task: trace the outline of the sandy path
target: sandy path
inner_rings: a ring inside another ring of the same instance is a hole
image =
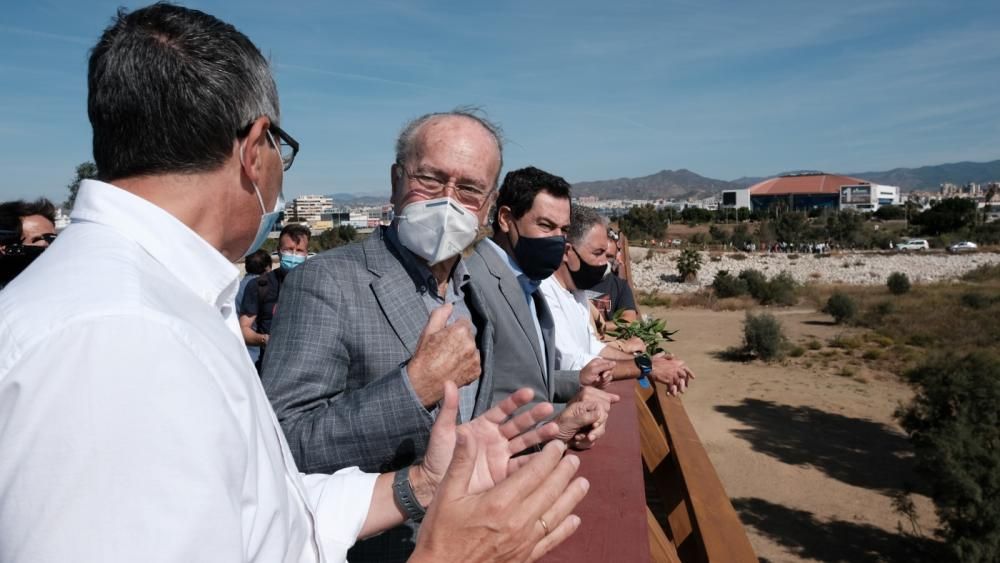
[[[646,311],[667,320],[670,328],[681,329],[669,350],[688,362],[698,376],[694,386],[684,397],[685,406],[750,536],[759,557],[767,561],[867,561],[920,560],[929,543],[905,537],[896,530],[900,521],[908,531],[910,522],[893,510],[890,495],[916,480],[910,468],[908,442],[891,416],[897,405],[910,399],[910,390],[893,376],[858,368],[855,378],[836,374],[849,360],[837,349],[825,368],[820,366],[821,350],[781,364],[739,363],[720,360],[716,353],[741,342],[743,313],[684,309]],[[828,324],[829,317],[803,308],[772,311],[781,321],[792,342],[814,338],[824,343],[843,331]],[[928,498],[914,495],[921,526],[928,531],[937,524]]]

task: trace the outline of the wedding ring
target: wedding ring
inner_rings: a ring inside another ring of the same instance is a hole
[[[541,525],[542,525],[544,532],[546,536],[549,534],[549,529],[547,525],[547,524],[543,518],[539,517],[538,520]]]

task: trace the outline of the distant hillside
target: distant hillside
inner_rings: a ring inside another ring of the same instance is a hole
[[[937,190],[942,183],[951,183],[960,185],[972,182],[981,183],[1000,181],[1000,160],[982,163],[970,162],[952,163],[914,168],[899,168],[882,172],[873,172],[851,173],[847,175],[865,179],[875,183],[898,186],[905,191],[920,190]]]
[[[730,182],[704,177],[684,168],[677,170],[663,170],[652,175],[636,178],[622,178],[611,180],[580,182],[572,186],[574,197],[587,196],[596,196],[602,199],[684,199],[690,197],[704,197],[715,194],[724,189],[730,189],[735,186]]]
[[[349,193],[336,193],[326,195],[332,199],[335,206],[374,206],[388,203],[388,198],[366,195],[361,195]]]

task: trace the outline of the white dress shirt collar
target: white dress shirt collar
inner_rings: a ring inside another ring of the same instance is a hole
[[[101,224],[120,232],[138,244],[154,259],[175,275],[180,282],[204,301],[221,311],[233,302],[237,291],[239,270],[203,238],[174,216],[149,201],[110,184],[95,180],[84,180],[81,184],[71,216],[71,222],[88,222]]]

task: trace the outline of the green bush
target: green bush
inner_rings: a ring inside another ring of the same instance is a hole
[[[846,294],[841,292],[834,292],[827,301],[826,305],[822,311],[832,316],[837,324],[843,324],[849,322],[854,319],[857,313],[857,306],[853,298]]]
[[[744,323],[744,346],[747,353],[755,355],[764,360],[778,359],[782,356],[786,344],[786,340],[780,322],[772,315],[764,313],[756,316],[747,311]]]
[[[912,403],[896,413],[914,445],[916,469],[930,484],[946,545],[955,559],[964,562],[993,562],[1000,551],[1000,436],[1000,356],[995,352],[978,351],[962,357],[949,354],[933,359],[906,374],[916,388],[916,395]]]
[[[682,251],[677,259],[676,264],[679,273],[683,281],[693,281],[697,276],[702,264],[702,256],[697,250],[688,248]]]
[[[987,282],[1000,279],[1000,264],[983,264],[963,275],[961,279],[965,281],[976,282]]]
[[[797,301],[797,292],[799,285],[789,273],[783,271],[766,283],[764,287],[765,291],[757,298],[764,305],[775,304],[787,306],[794,305]]]
[[[761,290],[767,283],[767,279],[765,275],[759,271],[754,269],[748,269],[741,271],[738,277],[746,284],[748,292],[756,299],[761,294]]]
[[[716,275],[712,284],[713,289],[718,297],[723,298],[740,296],[747,294],[747,288],[746,284],[742,279],[731,276],[727,270],[721,270]]]
[[[978,292],[965,292],[960,297],[960,301],[963,306],[973,309],[986,309],[994,302],[994,298]]]
[[[900,295],[909,292],[911,288],[911,284],[909,279],[905,273],[899,272],[894,272],[888,276],[887,285],[891,293],[895,295]]]

